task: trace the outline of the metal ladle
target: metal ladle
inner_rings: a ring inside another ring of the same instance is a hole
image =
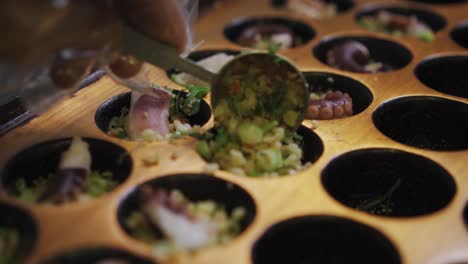
[[[309,95],[308,86],[301,71],[286,59],[278,55],[266,52],[254,52],[240,55],[222,67],[218,75],[201,67],[194,62],[180,57],[175,48],[166,44],[155,41],[129,27],[124,30],[121,51],[166,70],[175,68],[192,75],[211,84],[212,106],[214,110],[221,101],[231,99],[237,91],[235,85],[244,85],[242,76],[247,76],[254,73],[258,76],[266,77],[272,89],[261,94],[256,93],[257,98],[268,98],[273,100],[259,100],[263,102],[268,102],[268,105],[258,105],[249,112],[244,112],[242,116],[267,116],[272,120],[277,120],[293,130],[296,130],[304,119]],[[289,113],[293,115],[294,122],[286,122],[285,116]],[[228,82],[235,76],[241,83],[233,85]],[[277,108],[285,102],[281,100],[288,100],[287,107]]]

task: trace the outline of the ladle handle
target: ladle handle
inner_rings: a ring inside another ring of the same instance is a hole
[[[175,48],[171,46],[151,39],[129,27],[125,27],[121,44],[121,51],[132,55],[141,60],[146,61],[165,70],[176,69],[195,76],[200,79],[210,83],[214,78],[215,74],[201,67],[192,61],[180,57]]]

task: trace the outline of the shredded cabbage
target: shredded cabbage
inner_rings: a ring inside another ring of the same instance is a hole
[[[86,179],[83,192],[79,194],[78,200],[87,200],[90,198],[95,198],[100,196],[106,193],[111,191],[117,185],[117,181],[113,178],[112,173],[108,171],[104,172],[100,172],[92,170]],[[11,194],[14,195],[19,199],[26,202],[35,202],[44,190],[46,189],[50,175],[47,177],[40,177],[36,179],[31,183],[27,183],[24,178],[19,178],[12,187]]]

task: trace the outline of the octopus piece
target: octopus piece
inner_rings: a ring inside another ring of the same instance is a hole
[[[38,197],[38,202],[43,202],[48,201],[59,204],[69,200],[76,200],[79,193],[81,193],[84,187],[84,184],[90,172],[91,162],[91,156],[88,144],[78,137],[74,137],[68,150],[63,153],[59,165],[59,167],[56,173],[52,175],[48,182],[47,186],[43,193]]]
[[[129,113],[129,118],[126,131],[128,131],[129,138],[133,140],[140,139],[144,131],[149,131],[155,135],[164,136],[168,135],[170,133],[169,124],[169,110],[172,97],[172,93],[162,88],[147,88],[147,92],[143,93],[139,91],[133,90],[132,93],[131,107]]]
[[[153,225],[158,227],[165,236],[173,242],[175,246],[181,249],[196,249],[207,245],[215,241],[219,226],[214,222],[205,218],[198,218],[189,212],[188,205],[179,200],[175,199],[167,190],[161,189],[154,190],[152,187],[146,185],[141,188],[139,196],[140,207],[146,217]]]
[[[293,47],[294,43],[294,33],[289,27],[281,25],[275,24],[261,24],[259,25],[251,26],[244,30],[240,35],[236,41],[241,45],[251,47],[260,47],[265,40],[272,43],[276,43],[281,44],[281,48],[289,48]]]
[[[327,64],[334,67],[344,70],[361,73],[373,73],[386,71],[390,70],[390,66],[379,62],[371,62],[370,53],[367,47],[360,42],[351,40],[335,46],[327,52]]]
[[[321,120],[327,120],[341,118],[351,116],[353,112],[352,98],[350,97],[348,93],[344,93],[340,91],[329,91],[324,94],[318,99],[310,99],[308,105],[306,115],[306,119]]]
[[[287,3],[287,8],[295,12],[314,18],[318,19],[335,16],[337,12],[335,4],[328,3],[322,0],[288,0]]]

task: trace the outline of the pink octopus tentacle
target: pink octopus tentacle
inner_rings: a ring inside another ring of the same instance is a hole
[[[310,99],[308,108],[306,114],[306,119],[323,120],[327,120],[346,117],[353,115],[353,109],[352,100],[349,94],[338,91],[329,91],[322,95],[320,99]]]
[[[44,191],[39,197],[37,201],[40,202],[50,201],[57,204],[63,203],[69,201],[73,201],[77,199],[79,194],[84,189],[85,181],[90,172],[91,160],[91,155],[88,148],[88,144],[81,139],[82,138],[74,137],[68,150],[63,153],[60,162],[59,167],[56,173],[52,175],[48,182],[46,189]]]

